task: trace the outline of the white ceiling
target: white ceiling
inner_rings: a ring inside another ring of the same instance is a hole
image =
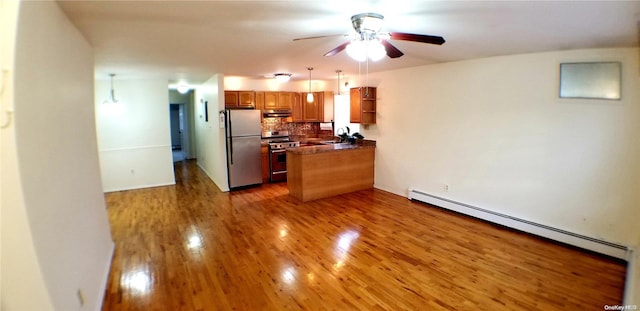
[[[621,2],[617,1],[590,2],[576,1],[408,1],[397,0],[359,1],[158,1],[59,1],[62,9],[95,48],[96,78],[107,78],[108,73],[116,73],[121,78],[166,78],[171,82],[185,81],[191,84],[199,84],[215,74],[258,78],[278,72],[292,72],[294,79],[308,79],[307,67],[313,66],[313,79],[334,79],[336,69],[341,69],[347,76],[358,74],[358,64],[342,52],[332,57],[323,57],[324,53],[345,42],[346,38],[340,36],[298,41],[293,38],[348,33],[352,31],[350,16],[365,12],[375,12],[385,15],[383,30],[443,36],[447,42],[442,46],[402,41],[390,41],[406,55],[396,59],[385,58],[368,66],[370,72],[492,56],[558,50],[604,47],[637,47],[640,35],[640,1]]]

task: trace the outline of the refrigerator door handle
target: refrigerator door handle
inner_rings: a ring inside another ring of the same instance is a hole
[[[233,157],[234,154],[233,149],[233,137],[232,130],[231,111],[229,110],[227,110],[227,117],[229,137],[229,144],[230,160],[230,164],[232,165],[234,164]]]

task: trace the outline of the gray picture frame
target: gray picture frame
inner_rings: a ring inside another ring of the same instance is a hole
[[[614,61],[606,62],[580,62],[560,63],[560,73],[559,98],[565,98],[591,99],[612,100],[622,100],[622,63]]]

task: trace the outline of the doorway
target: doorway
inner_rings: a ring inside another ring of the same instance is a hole
[[[186,140],[184,136],[185,132],[185,113],[184,104],[170,104],[170,114],[171,142],[171,146],[173,157],[173,162],[184,161],[186,157],[184,150],[184,141]]]
[[[186,93],[182,94],[173,89],[169,89],[169,107],[170,134],[173,162],[195,159],[196,157],[195,143],[194,104],[193,99],[195,91],[191,90]]]

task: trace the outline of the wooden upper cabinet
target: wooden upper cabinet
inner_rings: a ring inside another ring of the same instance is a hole
[[[371,124],[376,124],[376,100],[377,96],[375,87],[360,87],[350,89],[350,123]]]
[[[292,109],[294,100],[294,93],[292,92],[280,92],[276,95],[278,95],[277,106],[278,109]]]
[[[255,92],[255,101],[256,109],[264,110],[265,98],[265,92],[259,91],[260,92]]]
[[[256,108],[255,99],[255,92],[251,91],[225,91],[225,108],[229,109],[248,108]]]
[[[314,98],[313,102],[310,103],[306,101],[306,94],[303,94],[303,118],[305,122],[322,122],[324,118],[323,100],[324,94],[323,92],[313,92]]]
[[[303,114],[303,101],[306,102],[306,101],[302,99],[303,95],[306,95],[306,93],[293,93],[292,112],[292,121],[295,122],[302,122],[304,121]]]
[[[294,97],[294,92],[264,92],[264,103],[261,109],[267,110],[288,109],[292,109],[293,105]]]
[[[278,92],[265,92],[264,107],[265,110],[273,110],[278,108]]]
[[[238,107],[241,108],[255,108],[255,92],[251,91],[239,91],[239,100]]]
[[[229,109],[238,108],[239,97],[237,96],[239,95],[237,91],[226,91],[224,92],[225,96],[225,108]]]

